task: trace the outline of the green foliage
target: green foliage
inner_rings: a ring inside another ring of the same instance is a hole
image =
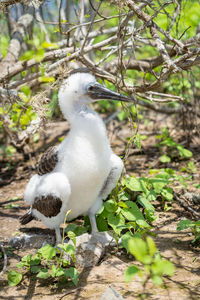
[[[180,144],[175,141],[174,140],[173,138],[169,136],[169,132],[167,128],[162,129],[162,131],[163,132],[155,137],[161,141],[155,145],[158,147],[159,147],[164,154],[160,157],[160,161],[163,163],[167,163],[176,158],[177,159],[186,159],[191,158],[193,154],[192,153],[191,151],[185,148]]]
[[[180,231],[187,229],[190,229],[194,237],[192,241],[192,243],[196,245],[200,245],[200,220],[196,221],[192,221],[187,219],[184,219],[180,221],[177,225],[177,230]]]
[[[19,284],[21,282],[22,278],[22,274],[18,272],[13,270],[14,271],[10,271],[8,275],[8,284],[11,286],[15,286]]]
[[[68,237],[71,237],[72,244],[69,243],[65,244],[59,244],[56,248],[48,244],[38,250],[34,256],[31,254],[25,255],[21,260],[16,266],[23,271],[20,273],[14,270],[10,271],[8,274],[8,284],[14,286],[19,284],[23,278],[23,275],[28,274],[34,275],[38,278],[46,280],[47,279],[51,280],[55,279],[59,281],[59,280],[66,279],[66,280],[71,279],[76,286],[78,283],[78,272],[75,267],[70,267],[71,261],[75,262],[75,236],[73,232],[68,231]],[[64,254],[67,255],[67,260],[64,255]]]
[[[130,282],[137,273],[140,277],[145,277],[144,286],[149,279],[151,279],[155,285],[163,285],[163,277],[164,275],[168,276],[172,276],[174,273],[174,265],[170,261],[166,259],[162,259],[161,255],[159,253],[154,241],[151,237],[146,237],[145,241],[139,237],[133,237],[128,240],[128,250],[135,258],[141,265],[141,267],[134,265],[129,266],[126,270],[125,275],[125,280]]]

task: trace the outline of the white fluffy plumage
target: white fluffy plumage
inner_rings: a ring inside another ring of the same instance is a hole
[[[116,99],[126,101],[126,96],[115,93],[99,85],[92,74],[78,72],[68,77],[63,83],[58,94],[59,104],[63,114],[70,124],[70,132],[60,145],[57,147],[58,159],[54,169],[50,172],[41,176],[37,174],[33,176],[27,185],[24,197],[25,201],[32,206],[36,198],[44,197],[50,194],[62,200],[62,206],[60,211],[56,216],[50,217],[46,217],[35,208],[31,208],[31,214],[42,221],[50,228],[56,228],[57,242],[61,239],[59,231],[60,224],[64,221],[67,210],[72,210],[68,217],[70,221],[78,216],[88,214],[90,218],[92,227],[92,231],[94,234],[97,230],[95,219],[95,215],[102,206],[102,200],[105,199],[115,186],[123,167],[121,159],[112,152],[107,136],[105,126],[100,116],[89,107],[90,103],[99,99]]]

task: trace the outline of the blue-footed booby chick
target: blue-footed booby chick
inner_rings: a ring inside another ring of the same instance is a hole
[[[115,186],[118,179],[122,171],[123,165],[122,160],[116,155],[112,151],[107,137],[105,125],[99,115],[90,108],[89,104],[101,99],[126,101],[132,103],[133,99],[110,90],[98,83],[95,78],[86,68],[82,69],[77,69],[71,72],[69,77],[65,79],[60,88],[58,96],[60,108],[64,116],[70,122],[70,131],[66,138],[56,147],[52,147],[44,153],[37,167],[37,173],[31,178],[26,187],[24,199],[30,206],[30,211],[20,218],[21,225],[29,223],[33,219],[39,219],[48,227],[55,230],[57,243],[61,243],[60,224],[64,222],[67,211],[71,209],[71,213],[67,216],[69,221],[81,215],[88,215],[91,220],[92,234],[98,233],[95,216],[102,206],[102,202],[109,194]]]

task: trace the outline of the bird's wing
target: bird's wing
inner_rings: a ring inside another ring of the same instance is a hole
[[[33,209],[36,209],[42,214],[46,217],[53,217],[58,215],[61,209],[62,203],[61,199],[55,196],[51,195],[46,195],[48,196],[36,197],[32,206]]]
[[[54,146],[47,149],[47,150],[42,156],[37,166],[37,174],[41,176],[42,175],[47,174],[45,173],[50,173],[55,167],[58,161],[58,152],[57,147]]]

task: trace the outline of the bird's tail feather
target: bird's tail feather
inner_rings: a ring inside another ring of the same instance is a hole
[[[28,223],[34,219],[35,219],[31,212],[32,211],[28,211],[28,212],[19,218],[20,224],[23,225],[27,224]]]

